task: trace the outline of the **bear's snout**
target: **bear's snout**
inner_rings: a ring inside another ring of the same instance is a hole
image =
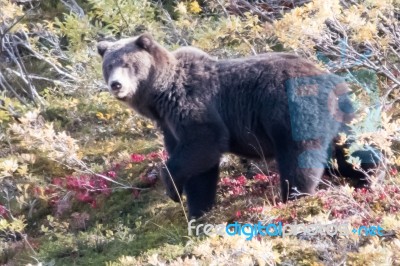
[[[112,91],[116,92],[120,90],[122,88],[122,84],[120,82],[116,81],[112,81],[110,86]]]
[[[121,67],[117,67],[110,72],[110,73],[106,72],[105,76],[108,76],[107,80],[109,90],[117,99],[122,100],[127,100],[127,97],[132,98],[137,88],[138,83],[137,78],[130,73],[129,69]]]

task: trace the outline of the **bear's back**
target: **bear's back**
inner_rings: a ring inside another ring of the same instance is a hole
[[[254,135],[264,136],[280,134],[276,132],[270,132],[276,129],[281,133],[291,134],[297,140],[301,140],[320,136],[326,128],[332,127],[335,132],[343,114],[334,108],[337,104],[335,99],[342,94],[341,100],[350,104],[346,95],[342,93],[347,88],[343,79],[319,68],[309,61],[295,55],[286,53],[267,53],[254,56],[235,59],[220,60],[217,64],[219,83],[219,92],[217,100],[217,107],[222,118],[231,133],[231,138],[234,143],[233,147],[243,150],[250,144],[256,146],[259,140],[254,140]],[[262,143],[267,144],[269,139],[263,139]],[[267,150],[272,144],[263,149]]]

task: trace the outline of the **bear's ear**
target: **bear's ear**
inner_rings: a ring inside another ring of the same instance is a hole
[[[106,41],[102,41],[97,44],[97,50],[100,56],[101,55],[103,57],[107,49],[111,46],[112,42]]]
[[[152,47],[154,43],[153,38],[150,33],[144,33],[137,38],[136,43],[138,46],[145,50],[149,51]]]

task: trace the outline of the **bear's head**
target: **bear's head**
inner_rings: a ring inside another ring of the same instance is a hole
[[[137,37],[128,38],[113,42],[107,41],[102,41],[97,44],[98,53],[102,56],[103,62],[102,66],[104,78],[108,86],[109,90],[116,98],[129,104],[136,108],[139,103],[153,90],[161,89],[169,80],[176,60],[173,55],[154,40],[150,34],[145,33]]]

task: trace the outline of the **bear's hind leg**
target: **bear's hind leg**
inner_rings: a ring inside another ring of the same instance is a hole
[[[306,169],[299,169],[294,173],[287,173],[281,174],[280,180],[281,184],[281,189],[283,203],[284,202],[306,195],[313,195],[315,192],[315,190],[319,183],[322,175],[325,169],[317,168],[308,168]]]
[[[192,177],[187,180],[184,186],[184,190],[186,194],[189,213],[189,218],[198,218],[211,209],[215,201],[218,180],[219,172],[219,166],[218,164],[205,172]]]
[[[377,177],[379,181],[384,178],[384,172],[382,166],[383,161],[382,154],[377,150],[371,147],[355,151],[351,155],[351,156],[359,159],[361,163],[361,169],[355,169],[351,163],[347,162],[348,157],[345,154],[345,149],[349,149],[350,144],[345,144],[344,146],[336,145],[332,145],[334,150],[333,158],[335,158],[337,162],[338,167],[337,169],[329,165],[331,167],[325,171],[332,176],[342,176],[347,178],[350,180],[350,184],[356,188],[368,187],[370,183],[370,175]]]
[[[315,190],[319,183],[324,170],[324,165],[326,161],[326,151],[317,149],[308,149],[297,146],[295,149],[290,149],[285,152],[284,150],[278,151],[277,161],[280,174],[282,201],[286,202],[288,200],[294,199],[298,196],[303,196],[300,194],[314,194]]]

